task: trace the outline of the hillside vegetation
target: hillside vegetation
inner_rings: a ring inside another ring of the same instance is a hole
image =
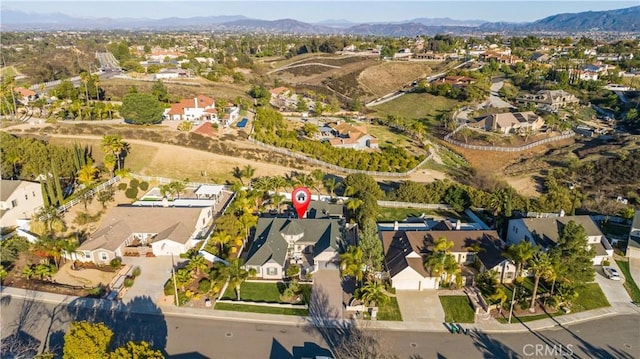
[[[374,66],[368,67],[359,74],[358,81],[363,88],[368,91],[379,97],[399,89],[415,80],[426,77],[433,71],[430,66],[423,62],[384,62]]]

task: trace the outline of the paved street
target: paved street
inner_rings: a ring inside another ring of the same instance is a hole
[[[319,331],[308,324],[279,324],[240,322],[224,319],[203,318],[196,315],[163,315],[157,306],[153,314],[141,314],[131,310],[135,305],[115,304],[111,307],[102,306],[97,308],[91,306],[92,301],[75,300],[65,305],[39,302],[40,299],[26,300],[4,294],[1,303],[3,339],[20,329],[45,343],[38,347],[57,348],[61,346],[64,331],[71,320],[103,321],[114,330],[116,343],[123,343],[129,340],[146,340],[158,347],[164,348],[169,358],[299,358],[312,355],[326,355],[328,346]],[[548,348],[546,354],[537,357],[562,357],[558,351],[573,352],[575,358],[635,358],[640,356],[638,340],[638,315],[626,315],[606,318],[545,331],[510,334],[495,334],[473,333],[471,335],[384,330],[369,333],[385,348],[403,358],[491,358],[528,357],[537,348]],[[149,300],[138,297],[139,304]],[[325,336],[331,329],[321,331]],[[555,349],[557,354],[548,354]]]

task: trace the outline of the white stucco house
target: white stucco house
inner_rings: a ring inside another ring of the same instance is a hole
[[[596,254],[593,260],[593,265],[600,265],[604,260],[613,257],[613,249],[608,240],[593,221],[589,215],[578,215],[576,216],[562,216],[547,218],[527,218],[513,219],[509,221],[507,236],[507,242],[509,245],[516,244],[524,240],[528,241],[533,245],[548,249],[556,245],[565,225],[571,221],[583,227],[586,231],[588,244],[595,250]]]
[[[496,231],[484,230],[416,230],[388,230],[379,232],[383,248],[385,265],[393,286],[397,290],[415,290],[419,291],[440,288],[441,276],[433,277],[424,265],[427,258],[432,251],[435,241],[442,238],[454,243],[450,251],[460,265],[469,265],[478,260],[480,264],[480,271],[493,270],[497,272],[499,281],[508,283],[514,279],[515,271],[515,265],[502,255],[504,243],[500,240]],[[475,251],[479,247],[479,251]]]
[[[0,180],[0,226],[1,228],[18,226],[31,219],[32,215],[36,213],[42,208],[44,204],[42,191],[40,183],[18,180]]]
[[[143,256],[150,252],[154,256],[180,255],[205,239],[206,232],[213,218],[213,208],[209,206],[205,207],[168,207],[131,206],[116,206],[109,211],[96,231],[90,235],[88,239],[81,244],[75,253],[66,256],[70,259],[99,264],[108,264],[112,259],[130,255]]]

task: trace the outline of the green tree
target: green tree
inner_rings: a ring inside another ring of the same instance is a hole
[[[521,240],[520,242],[514,245],[508,246],[504,254],[508,258],[515,262],[516,266],[515,278],[518,279],[520,276],[523,265],[528,262],[536,251],[536,247],[526,240]]]
[[[359,298],[363,300],[367,306],[379,306],[383,305],[389,301],[389,298],[385,292],[385,289],[383,284],[377,281],[371,281],[366,283],[363,287],[358,290],[358,294]]]
[[[528,262],[528,267],[534,274],[534,282],[533,291],[530,308],[531,313],[535,311],[535,304],[539,282],[541,277],[551,277],[552,275],[553,267],[550,256],[547,252],[541,251],[537,251],[533,255]]]
[[[151,91],[152,95],[156,97],[158,101],[162,102],[166,102],[165,103],[169,101],[169,96],[167,88],[161,80],[157,80],[153,85],[151,89]]]
[[[94,183],[96,177],[99,172],[99,170],[94,166],[92,161],[90,161],[81,167],[77,174],[77,179],[83,186],[88,187]]]
[[[156,350],[151,347],[148,342],[142,341],[138,343],[131,341],[130,340],[127,344],[114,350],[109,356],[110,359],[164,359],[164,356],[160,350]]]
[[[137,93],[130,93],[124,96],[122,107],[120,109],[120,114],[125,120],[134,124],[156,124],[162,122],[163,118],[164,108],[158,99],[153,94]]]
[[[115,200],[114,195],[115,197],[115,191],[113,187],[114,186],[108,186],[98,193],[97,197],[98,201],[102,204],[103,209],[106,208],[106,204]]]
[[[593,265],[593,259],[595,256],[595,251],[588,243],[587,235],[584,227],[571,220],[562,229],[556,246],[552,248],[550,253],[552,262],[554,262],[554,266],[558,271],[557,276],[562,282],[569,283],[575,286],[593,281],[595,277],[595,271]]]
[[[359,283],[363,280],[364,274],[363,268],[365,265],[363,258],[364,254],[361,248],[356,246],[349,246],[346,252],[339,255],[341,272],[342,277],[353,277]]]
[[[372,219],[368,219],[363,223],[363,227],[359,239],[358,245],[362,251],[363,255],[363,262],[365,266],[365,272],[369,280],[372,280],[375,273],[381,271],[384,258],[382,244],[378,236],[376,222]]]
[[[206,260],[202,255],[198,254],[198,255],[193,256],[189,261],[186,267],[189,270],[193,272],[195,277],[197,277],[201,275],[208,267],[207,261]]]
[[[84,321],[79,322],[72,322],[69,331],[64,335],[63,359],[84,359],[105,358],[108,353],[108,349],[111,343],[113,336],[113,332],[102,323],[91,323]]]
[[[116,169],[121,169],[123,166],[124,156],[130,151],[130,147],[128,143],[123,141],[122,136],[118,134],[107,134],[102,137],[101,142],[101,148],[105,155],[105,166],[107,166],[107,162],[112,163],[111,161],[114,160]],[[107,156],[112,156],[108,161]],[[112,174],[113,172],[113,168],[111,168]]]
[[[237,296],[237,300],[241,300],[241,285],[250,275],[249,271],[245,270],[242,262],[239,258],[235,258],[230,261],[228,265],[222,268],[222,273],[224,277],[226,277],[229,282],[229,285],[235,289]]]
[[[498,287],[493,294],[489,295],[487,299],[492,302],[498,302],[499,304],[499,312],[502,313],[502,309],[508,297],[503,287]]]
[[[220,230],[215,233],[211,239],[212,243],[216,244],[220,246],[220,249],[219,254],[222,256],[224,252],[224,246],[232,242],[233,238],[231,235],[224,231]]]

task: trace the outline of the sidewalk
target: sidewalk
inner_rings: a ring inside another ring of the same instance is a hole
[[[298,327],[310,325],[310,321],[305,317],[238,312],[207,309],[199,309],[169,306],[162,306],[151,308],[147,306],[137,307],[126,307],[124,303],[105,300],[68,296],[9,287],[2,287],[0,297],[15,297],[29,299],[58,304],[58,303],[69,304],[73,302],[79,305],[96,308],[101,307],[106,310],[125,310],[136,313],[158,315],[158,307],[163,315],[213,319],[222,320],[251,322],[268,324],[289,325]],[[629,302],[624,305],[619,305],[551,318],[524,323],[502,324],[494,320],[484,321],[473,324],[465,324],[464,327],[487,333],[500,333],[509,332],[513,333],[549,329],[560,325],[564,326],[615,315],[632,314],[640,314],[640,309]],[[384,329],[396,331],[437,332],[448,332],[443,323],[434,321],[424,322],[408,322],[372,321],[356,320],[357,325],[371,329]],[[346,321],[337,319],[328,321],[327,327],[342,324]]]

